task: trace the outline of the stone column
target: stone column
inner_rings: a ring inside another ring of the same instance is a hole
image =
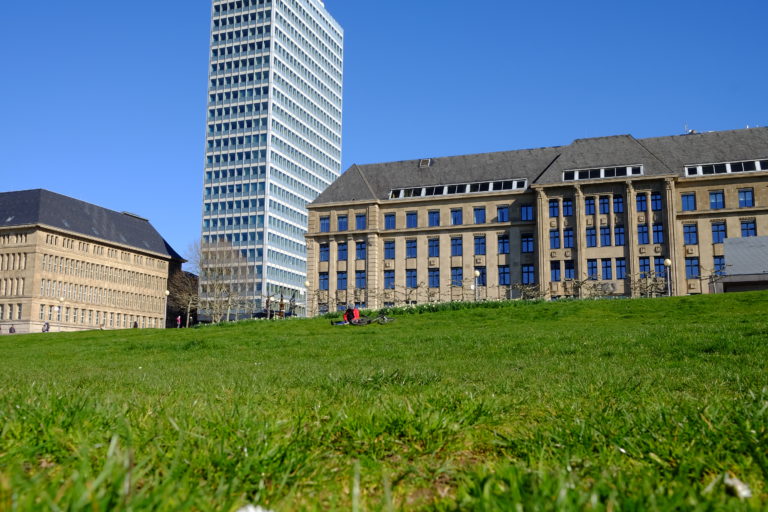
[[[667,226],[667,253],[666,258],[670,259],[672,264],[669,270],[671,274],[670,286],[672,295],[679,295],[679,290],[678,284],[680,281],[680,277],[683,266],[679,259],[677,239],[677,225],[676,216],[677,208],[675,183],[673,178],[665,178],[665,218]]]
[[[633,185],[631,181],[626,181],[626,206],[625,210],[626,214],[625,233],[625,253],[627,260],[627,274],[630,279],[630,283],[637,278],[639,273],[638,261],[637,230],[637,219],[638,213],[636,207],[636,193]],[[636,296],[636,292],[630,285],[630,292],[632,296]]]

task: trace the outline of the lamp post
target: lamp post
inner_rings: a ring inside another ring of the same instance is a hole
[[[167,328],[167,322],[168,302],[168,298],[170,294],[170,291],[166,289],[164,292],[164,307],[163,320],[163,324],[164,328]]]
[[[305,310],[305,317],[310,317],[309,306],[310,299],[309,296],[309,288],[311,284],[308,280],[304,282],[305,289],[301,293],[303,294],[305,298],[304,302]]]
[[[665,268],[666,279],[667,283],[667,292],[668,296],[671,296],[671,278],[670,273],[672,262],[668,257],[667,259],[665,259],[663,263]]]
[[[473,284],[475,299],[474,297],[475,302],[477,302],[479,297],[479,289],[478,282],[480,275],[480,274],[479,270],[475,270],[474,273],[474,286]]]

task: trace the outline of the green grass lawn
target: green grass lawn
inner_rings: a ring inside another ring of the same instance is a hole
[[[335,328],[326,320],[257,321],[195,329],[54,333],[0,337],[0,511],[31,510],[232,510],[251,502],[273,510],[768,510],[768,293],[635,300],[523,303],[398,316],[394,324]],[[735,498],[723,482],[725,474],[743,481],[753,491],[750,499]]]

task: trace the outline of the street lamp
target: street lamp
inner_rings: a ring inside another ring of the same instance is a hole
[[[665,259],[663,263],[665,268],[666,279],[667,283],[667,290],[668,296],[671,296],[671,284],[670,271],[672,263],[672,261],[668,258],[666,259]]]
[[[170,291],[166,289],[164,292],[164,298],[165,296],[164,305],[163,322],[164,328],[167,328],[167,322],[168,302],[168,298],[170,294]]]
[[[478,300],[479,295],[479,288],[478,284],[479,278],[481,274],[479,270],[475,270],[474,273],[474,282],[475,302],[479,301]]]
[[[309,288],[311,284],[308,280],[304,282],[305,290],[301,292],[303,293],[305,297],[304,303],[305,307],[305,316],[308,317],[310,316],[309,311],[309,300],[310,302],[309,293]]]

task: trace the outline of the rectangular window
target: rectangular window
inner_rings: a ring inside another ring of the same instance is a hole
[[[412,289],[417,288],[418,284],[417,283],[417,273],[416,269],[406,269],[406,287]]]
[[[596,259],[587,259],[587,278],[590,280],[597,280],[598,276],[598,268]]]
[[[534,210],[532,205],[520,205],[520,215],[521,221],[534,221]]]
[[[523,233],[521,236],[521,253],[534,253],[534,238],[533,234],[527,233]]]
[[[686,275],[686,279],[695,279],[699,278],[700,274],[699,257],[689,257],[685,259]]]
[[[624,226],[618,226],[618,225],[614,227],[614,242],[615,246],[625,246],[625,230]]]
[[[695,193],[686,193],[681,195],[682,211],[696,211],[696,198]]]
[[[647,211],[647,195],[644,193],[638,193],[636,197],[637,209],[638,212],[643,212]]]
[[[550,261],[550,280],[553,282],[559,282],[561,279],[561,261]]]
[[[501,286],[508,286],[511,284],[510,269],[509,265],[500,265],[498,268],[499,275],[498,278],[498,284]]]
[[[535,277],[535,269],[534,265],[530,264],[522,265],[522,284],[527,285],[535,284],[536,280]]]
[[[638,225],[638,244],[644,245],[649,243],[649,233],[647,223],[642,225]]]
[[[429,288],[440,288],[440,273],[439,269],[435,268],[431,268],[428,272],[428,284]]]
[[[550,245],[550,249],[559,249],[560,247],[560,234],[559,230],[555,229],[551,230],[550,229],[549,235]]]
[[[616,279],[626,279],[626,260],[623,258],[615,258]]]
[[[475,255],[486,255],[486,236],[474,236],[474,243]]]
[[[613,200],[614,206],[614,213],[619,214],[624,212],[624,205],[623,196],[617,195],[619,196],[614,196]]]
[[[365,260],[367,256],[367,247],[366,242],[357,242],[356,245],[356,259],[359,260]]]
[[[337,244],[337,260],[340,261],[346,261],[348,258],[348,245],[346,242],[342,242]]]
[[[417,212],[407,212],[406,215],[406,228],[417,228],[418,226],[418,219]]]
[[[319,249],[319,261],[324,262],[325,262],[329,261],[330,249],[330,248],[329,244],[320,244]]]
[[[463,239],[460,237],[451,238],[451,256],[463,256]]]
[[[343,271],[339,271],[341,272],[337,272],[337,287],[336,285],[337,290],[346,290],[347,288],[347,272]]]
[[[684,238],[684,245],[694,245],[698,244],[697,224],[687,224],[683,226]]]
[[[347,215],[339,215],[337,218],[338,231],[347,231],[348,229],[348,219]]]
[[[714,256],[713,263],[714,269],[714,273],[719,276],[725,275],[726,271],[725,256]]]
[[[328,216],[323,216],[325,217],[320,217],[319,221],[320,223],[320,232],[329,232],[330,230],[330,217]]]
[[[451,267],[451,286],[457,287],[461,287],[463,284],[463,267]]]
[[[417,258],[417,239],[406,239],[406,258]]]
[[[386,240],[388,241],[384,241],[384,258],[388,260],[395,259],[395,241],[391,240]]]
[[[610,210],[610,197],[608,196],[600,196],[599,199],[599,210],[600,214],[609,214]]]
[[[712,243],[723,243],[725,238],[727,237],[726,226],[725,222],[716,222],[712,224]]]
[[[479,273],[475,279],[476,286],[487,286],[487,274],[485,266],[475,266],[475,272]]]
[[[594,215],[595,213],[595,198],[593,197],[589,197],[585,198],[585,214],[588,215]]]
[[[357,289],[365,289],[367,284],[366,271],[360,270],[355,272],[355,285]]]
[[[602,280],[613,280],[612,263],[612,259],[601,259],[602,271]]]
[[[389,230],[394,230],[396,227],[396,217],[394,213],[384,214],[384,229]]]
[[[357,214],[356,217],[356,229],[359,230],[363,230],[367,229],[367,218],[366,214]]]
[[[611,232],[610,227],[600,227],[600,244],[603,248],[611,245]]]
[[[439,242],[440,242],[438,238],[429,238],[428,241],[428,256],[431,258],[435,258],[439,257],[440,253],[440,247]]]
[[[650,265],[650,257],[639,257],[639,265],[640,277],[646,277],[650,274],[651,270]]]
[[[549,203],[549,215],[552,219],[553,218],[559,217],[559,201],[555,199],[556,200],[550,200]]]
[[[498,238],[498,251],[497,249],[498,254],[509,254],[510,250],[509,239],[509,235],[499,235]]]
[[[741,237],[752,237],[756,236],[756,220],[749,220],[747,221],[741,221]]]
[[[571,199],[563,199],[562,204],[563,215],[564,217],[568,217],[573,216],[573,200]]]
[[[510,220],[509,217],[509,207],[507,206],[498,206],[497,209],[497,222],[507,222]]]
[[[744,189],[739,189],[738,192],[739,204],[739,208],[754,207],[754,197],[752,188],[746,188]]]
[[[654,272],[657,277],[662,277],[666,276],[666,268],[664,264],[665,258],[661,257],[654,257]]]
[[[440,226],[440,212],[437,210],[433,210],[428,212],[428,221],[429,227],[436,227]]]
[[[662,196],[660,192],[653,192],[651,195],[651,206],[653,211],[661,211],[662,209]]]
[[[657,223],[652,224],[653,236],[653,244],[664,244],[664,235],[663,224]]]
[[[597,241],[596,228],[592,227],[586,228],[586,239],[587,247],[597,247]]]
[[[394,270],[384,270],[384,289],[395,289],[395,274]]]
[[[710,209],[722,209],[725,207],[724,202],[724,191],[719,190],[717,191],[710,191]]]
[[[328,290],[329,288],[329,274],[326,272],[320,272],[319,274],[319,278],[318,285],[320,290]]]
[[[568,248],[574,248],[574,237],[573,228],[569,227],[563,229],[563,247],[567,249]]]
[[[474,223],[477,224],[484,224],[486,221],[486,211],[485,207],[475,207],[474,210]]]
[[[463,213],[462,209],[452,209],[451,212],[451,221],[452,225],[462,225],[463,223]]]
[[[567,280],[575,280],[575,265],[573,260],[564,260],[564,278]]]

